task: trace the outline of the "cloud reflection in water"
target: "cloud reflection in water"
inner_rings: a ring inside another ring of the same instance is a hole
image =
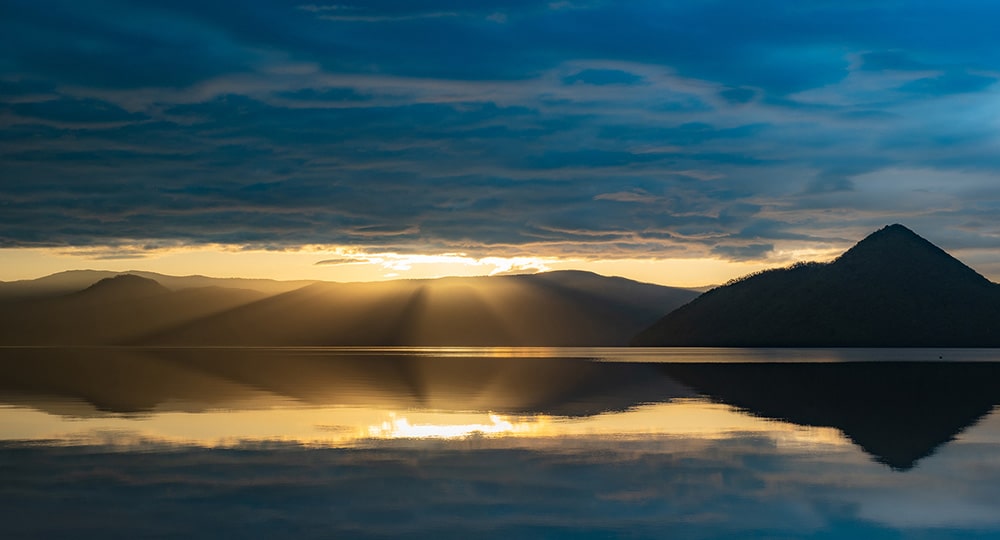
[[[121,354],[93,350],[58,356],[49,351],[4,352],[0,412],[0,528],[8,537],[149,536],[531,538],[721,538],[1000,538],[1000,519],[993,510],[1000,495],[1000,471],[994,457],[1000,447],[1000,418],[988,413],[997,400],[990,384],[993,365],[900,365],[888,371],[864,364],[717,364],[595,363],[579,357],[480,358],[309,351],[150,351]],[[890,468],[868,456],[882,441],[857,418],[890,423],[917,409],[883,407],[879,414],[868,414],[886,400],[928,400],[937,416],[882,429],[917,461],[907,468]]]

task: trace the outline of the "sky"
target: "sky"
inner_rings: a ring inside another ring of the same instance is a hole
[[[540,1],[376,0],[311,3],[269,1],[6,1],[0,2],[0,280],[24,279],[73,268],[135,269],[226,276],[358,280],[579,268],[666,284],[705,285],[798,260],[828,260],[886,223],[902,223],[995,280],[1000,280],[1000,89],[1000,4],[966,0],[934,1]]]

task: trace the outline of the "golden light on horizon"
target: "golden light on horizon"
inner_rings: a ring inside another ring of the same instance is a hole
[[[100,270],[120,272],[139,270],[179,276],[198,275],[222,278],[234,277],[285,280],[315,280],[345,282],[382,281],[396,279],[422,279],[452,276],[484,276],[511,273],[531,273],[554,270],[581,270],[657,284],[687,287],[716,285],[749,273],[783,264],[778,262],[756,261],[733,261],[717,258],[591,258],[553,255],[525,256],[474,256],[462,253],[400,253],[317,246],[285,251],[248,250],[225,246],[202,246],[198,247],[169,247],[150,250],[71,248],[8,248],[0,250],[0,281],[33,279],[68,270]]]

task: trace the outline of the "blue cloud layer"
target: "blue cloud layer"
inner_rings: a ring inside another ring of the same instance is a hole
[[[0,6],[0,246],[112,244],[129,241],[248,244],[279,247],[316,243],[513,253],[698,254],[738,259],[761,258],[788,242],[844,242],[888,222],[900,221],[952,247],[997,248],[1000,226],[990,219],[1000,207],[997,110],[1000,40],[993,28],[1000,7],[973,1],[872,4],[868,2],[542,2],[376,1],[297,5],[280,2],[7,2]]]

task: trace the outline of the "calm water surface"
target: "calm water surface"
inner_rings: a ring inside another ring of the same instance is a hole
[[[0,538],[128,537],[355,538],[1000,538],[1000,372],[999,350],[525,349],[90,349],[0,348]]]

